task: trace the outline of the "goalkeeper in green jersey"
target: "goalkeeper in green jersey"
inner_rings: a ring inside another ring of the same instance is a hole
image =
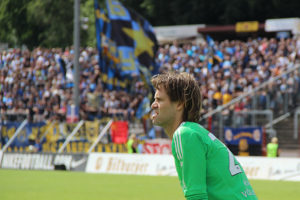
[[[175,161],[176,168],[182,189],[187,200],[202,200],[206,199],[213,200],[255,200],[257,198],[241,166],[227,147],[212,134],[197,123],[200,119],[201,101],[201,95],[199,86],[196,80],[190,74],[184,73],[169,72],[152,77],[151,81],[156,90],[153,104],[152,105],[153,112],[151,119],[154,125],[161,126],[172,140],[172,151]]]

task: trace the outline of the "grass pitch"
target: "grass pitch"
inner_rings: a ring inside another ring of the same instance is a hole
[[[10,170],[0,169],[0,200],[14,200],[18,199],[27,200],[164,200],[168,199],[177,200],[184,200],[183,194],[178,182],[177,177],[169,177],[161,176],[157,177],[151,176],[110,175],[106,174],[91,174],[79,172],[53,171],[48,171]],[[257,195],[260,200],[280,200],[284,199],[293,200],[298,200],[300,197],[300,182],[270,181],[264,181],[250,180],[251,183]]]

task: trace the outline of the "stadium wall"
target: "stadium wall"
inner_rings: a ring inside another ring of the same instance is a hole
[[[176,176],[176,171],[173,158],[171,155],[143,154],[125,154],[103,153],[90,153],[86,169],[86,172],[97,173],[125,174],[144,175],[163,175]]]
[[[129,174],[142,175],[166,175],[177,176],[173,158],[171,155],[145,155],[137,154],[131,155],[127,154],[99,153],[91,153],[89,157],[87,165],[86,172],[97,173]],[[277,158],[257,157],[253,156],[247,157],[242,157],[238,156],[237,158],[243,167],[249,179],[281,180],[292,181],[300,181],[300,158]]]
[[[1,150],[0,151],[0,168],[2,166],[1,164],[2,162],[1,163],[2,159],[2,154],[3,154]]]
[[[115,174],[142,175],[165,176],[175,176],[177,175],[172,155],[146,154],[105,153],[75,154],[64,154],[46,153],[42,154],[36,153],[11,153],[7,152],[3,153],[0,150],[0,168],[36,170],[59,170],[82,171],[90,173],[104,173]],[[237,158],[243,167],[249,179],[279,180],[290,181],[300,181],[300,158],[277,158],[257,157],[253,156],[247,157],[242,157],[238,156]]]
[[[300,181],[300,159],[298,158],[279,158],[257,157],[253,157],[249,156],[251,157],[239,157],[237,158],[243,167],[249,179],[256,179],[275,180],[298,181]]]
[[[45,153],[42,154],[38,153],[8,153],[4,152],[2,157],[1,168],[12,169],[35,170],[62,170],[81,171],[85,171],[88,158],[88,154],[67,154]]]

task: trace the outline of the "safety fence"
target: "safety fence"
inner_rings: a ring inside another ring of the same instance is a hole
[[[131,131],[126,121],[111,121],[104,126],[99,121],[91,122],[80,121],[78,124],[56,123],[27,123],[25,121],[22,123],[3,123],[0,136],[0,148],[3,152],[24,153],[85,153],[95,152],[118,153],[124,153],[128,152],[127,145],[128,137]],[[264,128],[260,126],[244,126],[235,127],[225,126],[223,133],[220,137],[227,146],[235,155],[252,156],[259,156],[264,155],[264,148],[266,144],[266,133]],[[140,135],[138,142],[138,152],[143,153],[148,153],[171,154],[171,140],[164,138],[151,139]]]
[[[131,132],[136,133],[136,128],[131,128],[131,125],[126,121],[81,121],[77,123],[44,122],[34,123],[28,123],[26,119],[22,122],[0,122],[0,149],[9,152],[30,152],[34,151],[47,153],[48,152],[54,153],[60,151],[76,153],[99,152],[126,152],[127,150],[125,146],[128,137]]]

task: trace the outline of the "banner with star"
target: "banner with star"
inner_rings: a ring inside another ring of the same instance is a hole
[[[117,0],[107,0],[106,3],[107,5],[108,15],[111,25],[111,39],[116,42],[117,48],[118,57],[120,61],[118,68],[121,72],[121,75],[135,74],[139,75],[140,73],[139,67],[140,65],[147,68],[154,74],[158,73],[158,68],[155,64],[154,58],[158,47],[156,38],[152,27],[148,21],[134,11],[126,8]]]
[[[140,77],[144,80],[150,80],[150,77],[143,78],[143,77],[159,73],[158,72],[158,67],[155,63],[155,55],[158,47],[156,38],[152,27],[148,21],[135,12],[124,7],[119,1],[113,0],[106,0],[107,10],[107,15],[96,6],[97,0],[95,0],[96,21],[97,39],[97,44],[100,54],[100,61],[101,69],[105,76],[103,80],[110,84],[115,85],[116,83],[121,87],[129,83],[131,78],[136,76]]]
[[[94,0],[95,12],[95,20],[96,32],[97,46],[99,53],[99,63],[101,74],[101,80],[105,88],[110,90],[114,89],[118,85],[122,85],[118,79],[118,76],[116,66],[120,61],[119,61],[117,53],[117,48],[115,42],[111,40],[111,26],[110,21],[103,9],[99,9],[98,0]]]

